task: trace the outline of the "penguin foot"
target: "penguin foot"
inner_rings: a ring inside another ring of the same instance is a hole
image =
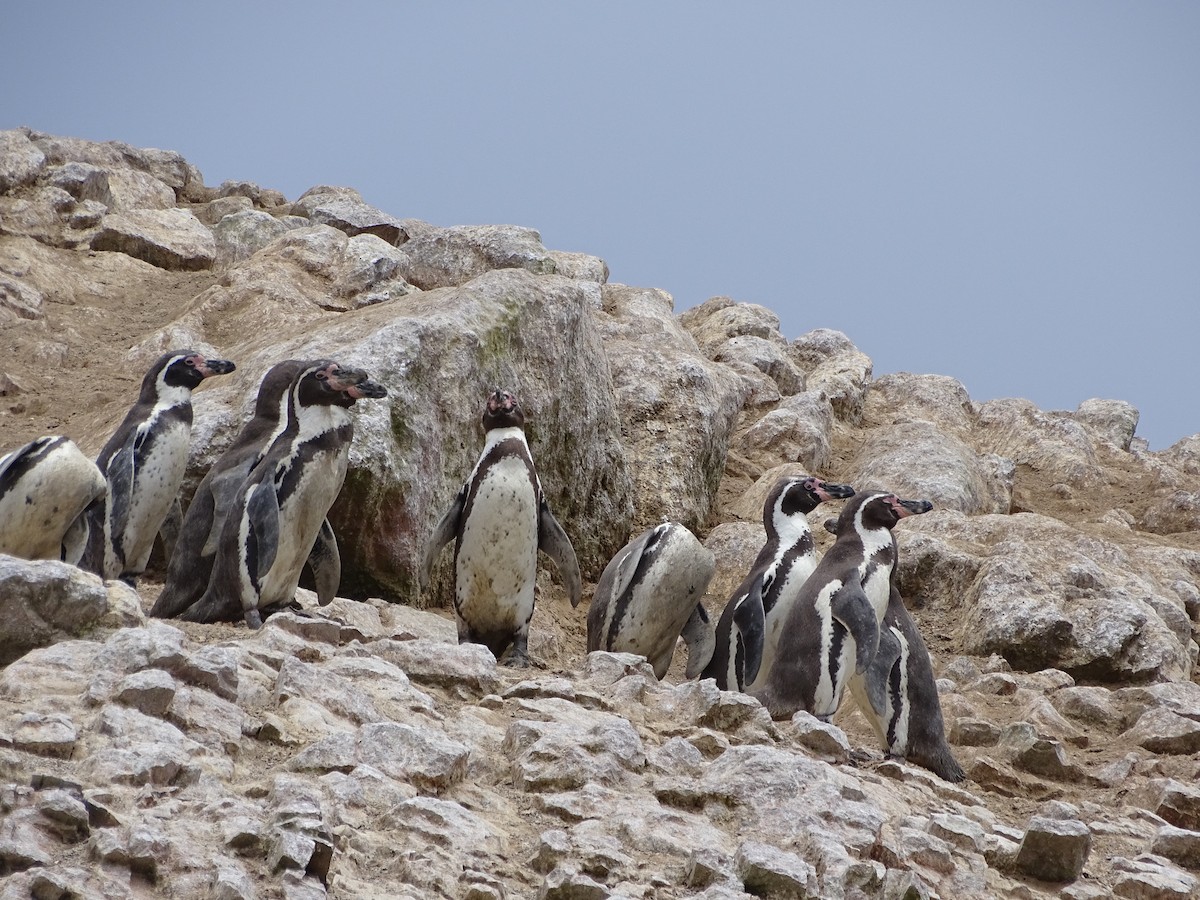
[[[126,573],[119,576],[119,580],[132,588],[136,589],[138,576],[136,574]]]
[[[509,652],[505,653],[499,661],[499,665],[514,668],[529,668],[531,664],[527,653],[510,650]]]
[[[256,630],[262,628],[262,619],[257,609],[246,610],[244,618],[247,625],[251,630]]]

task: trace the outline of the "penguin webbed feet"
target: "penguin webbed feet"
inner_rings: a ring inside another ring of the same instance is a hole
[[[262,618],[257,608],[253,608],[245,611],[244,619],[248,627],[252,630],[259,630],[262,626]]]

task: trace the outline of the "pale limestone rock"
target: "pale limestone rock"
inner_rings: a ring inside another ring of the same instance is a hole
[[[251,203],[245,198],[236,198],[243,201],[247,208],[228,213],[207,224],[211,227],[215,242],[215,254],[214,265],[218,268],[228,267],[248,258],[289,230],[289,225],[265,212],[250,209]]]
[[[1153,897],[1158,900],[1193,898],[1200,887],[1200,880],[1172,864],[1161,856],[1147,854],[1133,859],[1115,857],[1111,860],[1115,874],[1113,881],[1113,894],[1118,897],[1137,898]]]
[[[555,260],[542,244],[540,234],[534,229],[511,225],[456,226],[443,228],[427,226],[413,232],[402,248],[409,261],[405,276],[409,282],[424,290],[462,285],[488,271],[500,269],[521,269],[535,275],[555,274]]]
[[[1139,411],[1126,401],[1097,399],[1084,400],[1077,408],[1074,414],[1075,418],[1096,435],[1099,439],[1111,444],[1124,451],[1129,451],[1139,418]]]
[[[810,864],[795,854],[755,841],[744,841],[738,848],[734,861],[735,867],[747,890],[758,896],[815,896],[817,891],[817,872]]]
[[[238,195],[215,198],[208,202],[192,208],[193,212],[201,222],[210,227],[216,226],[225,217],[255,209],[254,202],[249,197]]]
[[[1029,466],[1046,485],[1059,482],[1078,487],[1095,486],[1102,477],[1093,442],[1086,428],[1068,415],[1043,412],[1025,399],[1001,399],[987,402],[979,407],[974,442],[977,451],[1011,459],[1014,463]]]
[[[1092,837],[1087,825],[1077,820],[1058,820],[1035,817],[1028,824],[1015,863],[1017,869],[1026,874],[1045,881],[1060,882],[1072,881],[1079,877],[1088,859]]]
[[[10,663],[34,648],[86,632],[98,622],[107,610],[107,594],[103,582],[97,577],[68,564],[52,560],[27,561],[0,555],[0,665]]]
[[[1155,753],[1166,754],[1192,754],[1200,752],[1200,721],[1179,715],[1169,710],[1160,708],[1149,710],[1142,714],[1126,734],[1128,738],[1142,747]]]
[[[1011,506],[1013,485],[1011,479],[997,478],[996,466],[975,453],[968,444],[928,422],[918,420],[874,430],[858,451],[851,465],[853,473],[850,481],[859,491],[874,487],[896,492],[900,497],[929,499],[937,508],[956,509],[968,515],[983,513],[1007,513]]]
[[[789,396],[802,392],[805,388],[804,375],[787,355],[785,350],[778,342],[754,335],[737,335],[727,340],[709,354],[714,361],[729,364],[739,361],[751,365],[774,381],[780,395]]]
[[[92,249],[99,251],[117,251],[168,270],[191,271],[212,268],[216,254],[216,245],[212,232],[188,210],[178,208],[160,209],[137,208],[105,216],[97,233],[91,241]]]
[[[6,194],[31,184],[36,180],[46,164],[46,157],[23,130],[0,130],[0,194]]]
[[[949,376],[901,372],[882,376],[870,383],[864,401],[864,422],[881,427],[919,421],[931,422],[939,429],[963,440],[967,440],[976,418],[976,407],[961,382]]]
[[[833,409],[825,394],[819,391],[807,391],[786,398],[737,437],[735,447],[743,455],[766,468],[789,463],[799,464],[810,472],[821,472],[830,461],[833,418]]]
[[[13,321],[19,319],[38,321],[44,319],[45,314],[43,310],[44,296],[37,289],[17,278],[0,274],[0,321]]]
[[[685,311],[680,315],[680,322],[694,337],[703,352],[710,357],[729,339],[740,336],[754,336],[776,343],[786,348],[786,342],[780,332],[780,320],[777,314],[763,306],[757,304],[736,302],[727,296],[711,297],[702,304]]]
[[[609,276],[609,269],[606,262],[598,257],[583,253],[549,250],[548,255],[553,264],[555,273],[576,280],[596,283],[601,285],[607,283]]]
[[[853,344],[845,334],[829,329],[817,329],[795,339],[790,346],[790,355],[806,376],[807,391],[821,393],[830,402],[836,418],[853,425],[861,422],[866,390],[871,381],[873,369],[872,361]]]
[[[307,217],[317,223],[331,226],[349,235],[370,234],[378,237],[394,247],[408,240],[408,233],[400,220],[366,203],[359,192],[351,188],[341,187],[317,186],[306,191],[293,205],[293,214]]]
[[[679,522],[694,531],[700,530],[709,515],[725,465],[732,428],[742,401],[743,382],[725,367],[702,358],[692,338],[672,315],[670,295],[658,291],[608,284],[603,287],[603,311],[596,314],[613,386],[624,449],[628,458],[637,504],[630,532],[636,532],[668,520]]]

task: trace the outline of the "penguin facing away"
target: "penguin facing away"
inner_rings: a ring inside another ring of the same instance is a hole
[[[597,585],[587,616],[588,651],[602,650],[640,654],[649,660],[659,680],[666,676],[680,635],[688,644],[687,678],[696,677],[711,656],[714,648],[712,627],[701,601],[715,570],[715,556],[682,524],[668,521],[644,532],[620,550],[607,565]]]
[[[817,566],[816,548],[807,515],[822,502],[854,496],[851,486],[827,482],[814,476],[782,477],[772,488],[764,502],[763,519],[767,539],[750,571],[728,601],[716,628],[715,652],[702,677],[713,677],[721,690],[753,691],[763,686],[774,662],[784,622],[803,585]]]
[[[294,377],[288,395],[285,427],[237,489],[218,538],[211,576],[204,594],[179,616],[187,621],[210,622],[232,618],[240,612],[251,629],[262,626],[261,608],[292,600],[303,568],[345,479],[354,426],[348,409],[359,399],[385,397],[386,388],[370,380],[365,372],[327,360],[312,361]]]
[[[85,525],[84,512],[94,503],[103,499],[108,488],[99,469],[69,438],[61,436],[42,436],[0,458],[0,553],[28,559],[63,559],[76,564],[82,552],[81,539]]]
[[[213,464],[200,483],[183,518],[171,557],[163,589],[150,612],[151,616],[166,618],[177,616],[202,596],[208,584],[222,527],[240,485],[286,426],[289,389],[295,379],[312,362],[300,360],[287,360],[270,367],[260,383],[253,414],[227,449]],[[337,542],[327,519],[322,525],[308,561],[314,575],[319,603],[323,606],[332,600],[339,586],[341,566]],[[241,604],[233,604],[230,610],[234,618],[242,615]]]
[[[555,561],[573,607],[578,605],[582,591],[581,575],[571,542],[549,509],[524,434],[524,413],[516,396],[499,388],[488,396],[481,421],[486,433],[484,449],[470,475],[436,527],[428,544],[419,576],[422,589],[427,590],[432,569],[443,546],[454,539],[455,607],[459,643],[483,643],[503,665],[528,667],[528,630],[534,607],[537,554],[539,548]]]
[[[79,565],[108,579],[119,577],[132,583],[145,570],[156,535],[176,500],[187,464],[192,420],[192,390],[206,378],[235,371],[235,364],[226,360],[208,359],[188,349],[164,353],[144,376],[137,401],[105,445],[96,461],[108,484],[107,499],[89,514],[87,548]]]
[[[891,575],[896,559],[896,541],[891,529],[903,518],[928,511],[933,505],[925,500],[902,500],[891,492],[875,491],[855,495],[843,508],[838,520],[837,538],[804,584],[783,625],[775,663],[763,686],[753,693],[774,718],[785,718],[802,708],[827,722],[837,710],[851,677],[864,675],[876,654],[880,639],[880,630],[891,589]]]
[[[930,770],[946,781],[958,782],[966,778],[963,769],[954,757],[946,738],[943,716],[932,666],[927,648],[897,588],[892,585],[880,635],[879,648],[864,677],[851,679],[851,692],[863,713],[871,723],[888,755],[904,758]]]

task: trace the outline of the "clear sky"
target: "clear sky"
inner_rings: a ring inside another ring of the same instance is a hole
[[[604,257],[615,282],[666,289],[681,310],[719,294],[777,311],[789,338],[820,326],[842,330],[874,361],[876,375],[898,371],[946,374],[962,380],[974,400],[1024,396],[1044,409],[1072,409],[1090,396],[1128,400],[1142,412],[1138,432],[1157,450],[1200,430],[1196,364],[1200,320],[1200,3],[1192,2],[684,2],[204,2],[26,3],[8,3],[0,27],[0,129],[24,125],[50,133],[176,150],[201,169],[208,184],[247,179],[295,198],[314,184],[349,185],[386,212],[439,224],[519,224],[539,228],[546,246]]]

